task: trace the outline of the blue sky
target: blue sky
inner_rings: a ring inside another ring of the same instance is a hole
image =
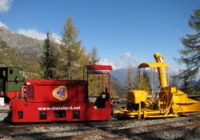
[[[38,38],[44,38],[47,31],[53,32],[55,38],[59,38],[62,34],[63,25],[67,17],[71,16],[73,18],[75,25],[79,30],[79,34],[78,39],[82,41],[82,45],[89,51],[94,45],[97,49],[102,63],[112,63],[117,68],[125,67],[128,60],[134,65],[139,62],[143,61],[153,61],[153,53],[158,52],[162,53],[166,61],[171,65],[173,69],[179,69],[181,66],[175,62],[174,58],[180,57],[178,50],[184,48],[180,41],[186,34],[194,32],[188,27],[188,19],[195,9],[200,8],[200,0],[122,0],[0,0],[0,25],[6,27],[15,32]]]

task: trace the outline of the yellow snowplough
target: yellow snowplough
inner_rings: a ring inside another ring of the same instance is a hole
[[[158,89],[157,94],[149,93],[147,92],[149,91],[141,90],[129,90],[127,93],[127,103],[126,107],[116,110],[113,111],[114,116],[121,118],[154,118],[159,118],[174,117],[184,115],[188,115],[191,113],[196,112],[200,112],[200,101],[189,98],[187,94],[180,90],[176,87],[173,87],[169,86],[168,81],[168,77],[166,72],[169,66],[167,63],[165,63],[163,58],[160,53],[155,53],[154,56],[156,62],[150,63],[143,63],[138,66],[139,69],[149,68],[151,70],[157,70],[153,73],[157,75],[158,75],[159,87],[159,91]]]

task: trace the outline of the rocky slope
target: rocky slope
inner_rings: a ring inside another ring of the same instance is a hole
[[[0,27],[0,41],[2,41],[6,43],[9,47],[14,49],[15,50],[19,53],[24,55],[26,57],[30,58],[34,58],[40,56],[42,51],[43,41],[41,40],[33,39],[17,33],[15,33],[3,27]]]

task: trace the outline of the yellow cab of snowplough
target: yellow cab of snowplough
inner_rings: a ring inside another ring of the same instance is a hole
[[[156,68],[157,70],[156,74],[157,73],[159,78],[160,88],[158,95],[158,97],[153,96],[149,96],[148,92],[144,90],[129,90],[127,93],[127,103],[125,108],[122,108],[113,112],[114,116],[121,118],[159,118],[170,117],[174,117],[182,115],[187,115],[190,113],[196,112],[200,112],[200,101],[189,98],[188,98],[187,94],[180,90],[176,87],[170,87],[168,83],[167,77],[166,70],[169,66],[168,64],[164,62],[163,58],[160,53],[155,53],[154,56],[156,62],[152,63],[143,63],[138,66],[138,68]]]
[[[148,93],[144,90],[129,90],[127,94],[127,103],[132,103],[139,104],[141,102],[145,101],[147,98]]]

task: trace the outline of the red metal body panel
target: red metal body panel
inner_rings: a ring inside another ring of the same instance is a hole
[[[103,108],[95,109],[94,104],[92,103],[87,102],[83,103],[65,103],[61,105],[60,103],[60,105],[57,103],[30,103],[26,104],[28,103],[24,100],[16,99],[12,101],[12,122],[18,123],[35,122],[46,122],[65,121],[86,121],[105,120],[110,120],[111,118],[111,114],[110,110],[111,106],[110,102],[106,102],[106,104],[105,108]],[[65,116],[63,117],[59,117],[59,118],[55,116],[55,112],[53,112],[60,109],[61,110],[65,110]],[[41,121],[39,112],[41,111],[46,111],[47,113],[47,118],[42,120]],[[78,119],[73,117],[73,111],[80,111],[80,118]],[[23,118],[21,118],[20,120],[18,112],[21,111],[23,111]]]
[[[87,82],[85,81],[80,81],[76,80],[72,81],[64,80],[29,80],[26,82],[27,86],[27,91],[28,99],[27,97],[28,102],[59,102],[60,100],[54,97],[53,94],[53,90],[61,86],[65,86],[67,91],[66,90],[67,97],[66,101],[73,102],[85,102],[87,95]]]
[[[17,98],[20,96],[21,92],[22,91],[9,91],[6,96],[10,99]]]

